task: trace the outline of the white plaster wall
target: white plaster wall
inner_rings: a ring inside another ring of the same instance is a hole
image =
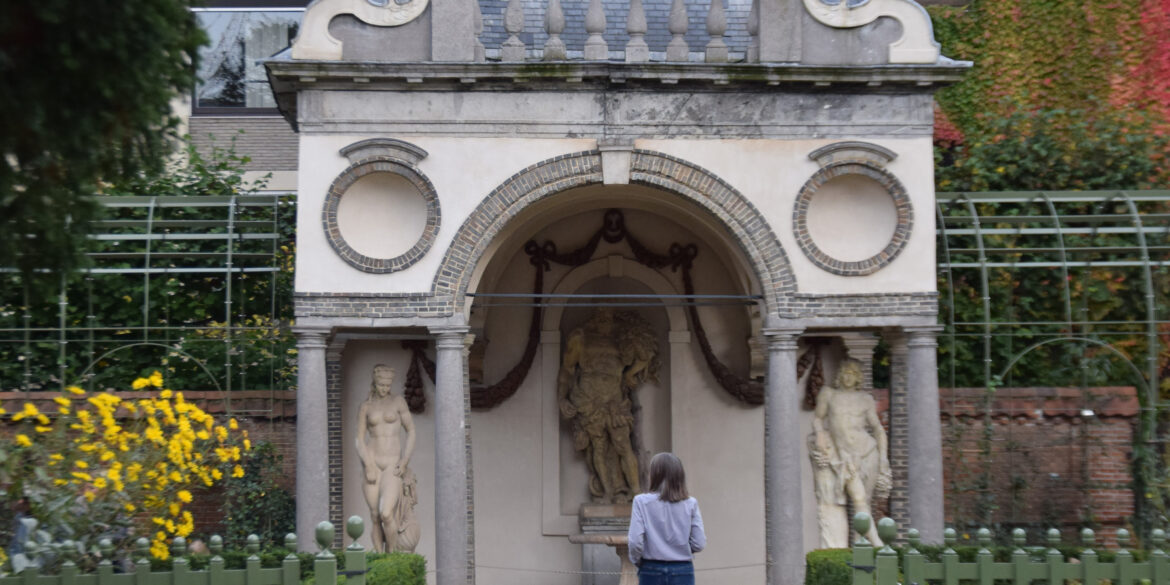
[[[792,213],[796,196],[803,185],[820,167],[807,156],[815,149],[841,140],[834,139],[777,141],[773,140],[638,140],[635,144],[639,148],[661,151],[696,164],[719,176],[750,199],[765,217],[778,237],[796,276],[799,293],[927,292],[936,290],[935,221],[932,144],[929,136],[900,139],[867,139],[899,154],[886,168],[904,184],[911,199],[914,213],[913,229],[903,252],[889,265],[867,276],[838,276],[822,270],[806,258],[797,245],[792,230]]]
[[[894,199],[883,186],[868,177],[856,175],[844,175],[830,180],[819,188],[809,204],[807,222],[810,237],[817,246],[832,258],[849,262],[866,260],[879,253],[886,247],[894,235],[897,223],[897,211]]]
[[[378,364],[386,364],[396,369],[397,375],[392,391],[401,396],[409,363],[409,352],[402,350],[399,341],[385,341],[361,340],[348,342],[342,355],[342,444],[344,481],[343,486],[343,517],[358,515],[370,526],[370,514],[362,492],[362,467],[356,452],[356,440],[358,429],[358,413],[361,405],[369,395],[373,367]],[[433,387],[424,375],[427,408],[425,412],[412,415],[416,433],[416,444],[410,465],[418,481],[418,502],[415,512],[421,526],[421,538],[415,552],[426,558],[428,568],[433,570],[435,557],[434,510],[434,454]],[[372,546],[368,529],[361,539],[362,545],[368,549]],[[427,582],[434,583],[433,573],[429,573]],[[406,438],[403,433],[402,438],[404,447]]]
[[[388,173],[374,173],[363,177],[352,185],[341,199],[337,212],[338,225],[342,236],[354,250],[364,255],[380,259],[393,258],[410,250],[422,235],[426,226],[427,216],[426,202],[421,193],[404,177]]]
[[[441,211],[441,226],[434,246],[417,262],[403,271],[382,275],[365,273],[345,263],[332,250],[322,229],[321,213],[326,193],[337,176],[349,166],[348,160],[338,153],[341,148],[359,141],[380,136],[368,135],[328,135],[302,134],[299,153],[298,216],[298,238],[296,288],[297,292],[334,292],[367,293],[428,292],[451,239],[473,209],[496,187],[515,173],[537,162],[560,155],[595,148],[597,141],[571,139],[553,140],[458,138],[433,138],[410,136],[393,136],[423,148],[430,153],[417,167],[431,180],[438,194]]]
[[[644,315],[659,329],[663,369],[660,383],[639,389],[647,415],[647,449],[653,451],[669,448],[679,455],[687,466],[689,487],[700,502],[709,535],[709,548],[695,559],[704,583],[761,583],[764,577],[763,409],[743,406],[726,395],[709,374],[695,340],[678,346],[680,360],[673,361],[664,310],[646,308]],[[542,355],[538,355],[531,373],[514,396],[494,410],[473,413],[472,422],[475,491],[477,582],[488,585],[580,583],[579,577],[553,572],[577,570],[581,565],[580,546],[569,544],[566,535],[546,533],[542,528],[542,498],[556,497],[558,511],[573,513],[586,496],[584,460],[571,449],[568,425],[552,417],[561,430],[557,447],[562,455],[559,469],[542,468],[543,430],[550,412],[545,401],[556,400],[556,387],[542,387],[542,380],[555,380],[555,372],[542,372]],[[648,211],[626,210],[628,229],[653,250],[665,250],[671,242],[700,243],[694,274],[702,293],[743,294],[736,278],[710,246],[685,229]],[[486,382],[496,382],[520,358],[526,338],[530,308],[489,308],[483,329],[488,341],[484,363]],[[747,372],[749,320],[744,307],[701,307],[702,318],[717,353],[735,372]],[[507,264],[502,270],[490,267],[480,292],[531,292],[532,269],[527,256],[514,248],[500,251],[495,261]],[[578,248],[601,224],[601,208],[553,221],[534,236],[538,241],[553,240],[561,253]],[[626,278],[602,278],[588,282],[579,292],[644,292],[644,288]],[[562,335],[582,322],[590,309],[567,309],[561,323]],[[625,243],[602,243],[594,257],[630,253]],[[556,265],[546,274],[545,291],[551,291],[570,269]],[[541,487],[550,477],[565,483],[551,493]],[[681,291],[680,276],[667,270],[659,271]],[[473,309],[473,319],[481,318],[481,309]]]
[[[366,274],[344,263],[332,252],[322,231],[320,213],[327,187],[349,164],[337,151],[342,147],[373,136],[301,134],[298,224],[297,291],[307,292],[389,293],[429,291],[437,270],[452,237],[478,203],[504,180],[531,165],[559,155],[596,148],[596,141],[588,139],[463,138],[395,136],[426,149],[430,153],[418,166],[433,182],[439,195],[443,223],[434,246],[420,261],[405,270],[387,275]],[[779,239],[795,272],[800,293],[921,292],[935,290],[934,233],[933,164],[930,137],[871,139],[899,154],[887,168],[903,182],[911,198],[914,211],[914,227],[905,249],[892,264],[870,275],[858,277],[837,276],[817,268],[798,250],[792,232],[792,210],[798,190],[819,167],[806,156],[813,150],[839,140],[713,140],[638,140],[635,146],[674,155],[712,171],[750,199],[766,218]]]

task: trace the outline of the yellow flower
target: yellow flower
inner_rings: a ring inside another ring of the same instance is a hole
[[[84,469],[88,469],[89,465],[86,461],[80,460],[79,460],[75,462],[75,465],[79,468]]]
[[[49,419],[43,414],[38,414],[35,418],[40,425],[45,426],[49,425],[50,423]]]
[[[32,443],[28,436],[21,434],[17,434],[15,438],[15,442],[22,447],[31,447]]]
[[[186,490],[180,490],[177,494],[177,498],[184,503],[189,503],[193,500],[191,493]]]
[[[55,479],[53,483],[57,486],[63,486],[68,484],[69,483],[67,480],[63,479]]]
[[[64,456],[58,453],[53,453],[55,454],[50,454],[49,458],[52,461],[58,462],[63,460]]]
[[[40,433],[44,433],[52,431],[52,427],[46,426],[41,426],[39,425],[34,427],[36,432]]]
[[[98,477],[93,480],[93,486],[98,489],[104,489],[107,485],[106,478]]]
[[[251,449],[251,443],[249,439],[244,439],[243,443],[244,447],[244,449],[250,451]]]
[[[124,509],[128,512],[132,513],[135,512],[136,508],[134,504],[130,503],[126,503],[125,505],[124,503]]]
[[[240,465],[234,465],[232,472],[232,477],[237,478],[243,477],[245,475],[244,470]]]
[[[132,390],[140,390],[147,387],[151,384],[150,380],[146,378],[136,378],[132,383]]]
[[[34,404],[27,402],[23,406],[23,410],[13,415],[12,419],[14,422],[18,422],[28,417],[35,417],[40,416],[40,413]]]
[[[170,389],[165,389],[158,395],[162,399],[169,399],[173,397],[173,393]],[[169,409],[169,405],[165,406]],[[162,406],[159,407],[162,408]]]
[[[231,418],[230,420],[229,418],[229,428],[232,430],[238,430],[239,426],[237,421],[235,418]]]
[[[156,370],[150,375],[149,380],[150,384],[160,389],[163,385],[163,378],[162,373]]]
[[[169,511],[172,516],[178,516],[181,509],[181,505],[177,502],[169,504]],[[173,527],[169,527],[167,531],[173,532]],[[169,519],[167,522],[170,523]]]
[[[72,404],[70,400],[66,398],[58,396],[53,398],[54,402],[61,406],[66,407],[70,406]]]
[[[92,502],[96,499],[96,495],[95,493],[91,491],[87,491],[84,495],[85,500],[88,502]]]
[[[80,396],[86,392],[77,386],[69,386],[65,389],[71,394]]]

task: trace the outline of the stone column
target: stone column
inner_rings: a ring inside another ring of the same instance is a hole
[[[468,396],[465,384],[465,337],[468,332],[468,327],[436,327],[431,329],[436,341],[435,426],[435,495],[436,581],[438,585],[466,584],[474,581],[469,562],[469,518],[471,511],[466,433]]]
[[[944,525],[942,447],[937,370],[937,332],[942,328],[935,326],[904,328],[907,338],[907,388],[908,490],[907,494],[911,525],[919,530],[923,541],[932,544],[941,542]]]
[[[296,529],[299,545],[303,551],[315,550],[315,529],[317,524],[329,519],[328,417],[326,363],[326,340],[328,329],[294,329],[297,339],[298,358],[296,450],[297,457],[296,490]]]
[[[796,390],[797,339],[801,329],[773,329],[764,329],[768,344],[768,365],[765,407],[765,480],[767,575],[767,585],[790,585],[804,582],[804,550],[802,505],[800,412],[802,396]]]

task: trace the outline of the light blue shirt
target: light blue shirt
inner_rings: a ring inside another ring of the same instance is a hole
[[[691,561],[694,553],[703,550],[707,544],[699,508],[695,497],[673,503],[661,500],[658,493],[638,494],[633,501],[631,520],[628,535],[630,560],[637,566],[644,559],[664,561]]]

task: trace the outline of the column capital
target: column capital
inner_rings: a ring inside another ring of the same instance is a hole
[[[937,336],[939,332],[943,331],[944,327],[939,325],[933,326],[908,326],[902,328],[907,338],[907,345],[910,347],[932,347],[937,346]]]
[[[797,341],[800,335],[804,332],[804,328],[791,328],[769,327],[761,329],[770,351],[784,351],[782,350],[795,351],[797,348]]]
[[[466,345],[466,338],[471,329],[467,326],[455,325],[429,326],[429,330],[436,339],[436,350],[447,349],[464,349]]]
[[[327,346],[327,338],[330,332],[330,328],[316,327],[305,327],[303,328],[293,327],[292,330],[297,339],[297,343],[298,349],[325,349]]]

